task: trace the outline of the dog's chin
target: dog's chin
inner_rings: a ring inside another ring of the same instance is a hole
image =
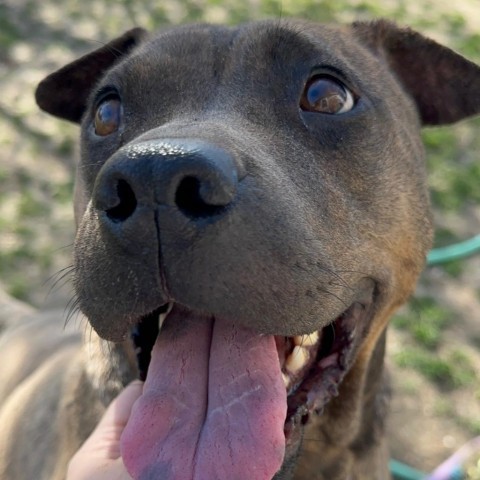
[[[374,307],[373,292],[369,300],[365,302],[365,296],[349,305],[344,312],[325,326],[315,331],[296,336],[273,336],[280,368],[277,372],[286,389],[286,415],[283,427],[285,439],[285,463],[296,454],[301,443],[303,428],[308,422],[312,414],[321,414],[326,404],[334,397],[338,395],[340,385],[353,362],[360,345],[367,334]],[[196,314],[175,303],[169,303],[160,307],[148,315],[141,318],[132,330],[132,337],[137,359],[139,377],[144,381],[148,376],[152,349],[163,332],[176,327],[169,324],[169,318],[179,311],[186,317],[205,318],[205,315]],[[208,320],[214,324],[227,321],[210,316]]]

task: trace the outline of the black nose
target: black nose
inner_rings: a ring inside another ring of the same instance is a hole
[[[121,149],[104,165],[96,180],[93,196],[93,206],[98,210],[105,212],[109,220],[116,223],[124,222],[134,216],[136,212],[144,206],[168,205],[177,209],[185,216],[192,220],[208,217],[214,217],[223,212],[235,198],[238,183],[237,170],[233,159],[225,150],[199,140],[176,140],[150,141],[129,145]]]

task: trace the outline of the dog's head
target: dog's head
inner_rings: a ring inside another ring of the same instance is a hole
[[[194,478],[271,479],[296,452],[303,424],[341,392],[328,406],[338,426],[359,415],[367,370],[382,371],[372,360],[390,314],[410,295],[431,243],[431,224],[422,145],[419,136],[420,125],[450,123],[480,111],[480,69],[458,55],[412,31],[381,21],[338,28],[295,21],[271,21],[230,28],[202,25],[173,28],[152,37],[137,28],[46,78],[37,89],[37,103],[49,113],[82,124],[82,155],[76,185],[75,285],[80,307],[98,333],[107,340],[120,341],[132,334],[146,386],[123,436],[123,457],[133,478]],[[351,421],[342,438],[354,439],[356,430]]]

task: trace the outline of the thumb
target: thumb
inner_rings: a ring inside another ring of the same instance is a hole
[[[129,419],[133,405],[142,393],[143,383],[139,381],[134,381],[125,388],[116,399],[114,399],[107,409],[103,417],[94,431],[84,445],[89,450],[96,450],[96,457],[100,456],[104,458],[113,460],[120,457],[120,449],[119,444],[121,435]]]
[[[94,442],[98,448],[98,443],[105,441],[110,442],[113,446],[114,442],[118,448],[121,435],[129,419],[133,405],[142,393],[143,387],[143,383],[137,380],[128,385],[112,402],[107,409],[101,420],[87,442]],[[121,456],[117,447],[118,455],[113,450],[110,458],[117,458]]]
[[[90,436],[72,458],[68,467],[67,480],[92,480],[96,478],[103,480],[130,478],[124,468],[120,452],[120,438],[130,416],[133,405],[140,396],[143,389],[143,383],[139,381],[134,381],[125,388],[116,399],[112,401],[98,425]]]

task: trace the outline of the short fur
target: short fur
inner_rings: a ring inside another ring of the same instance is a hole
[[[18,363],[13,370],[1,369],[0,396],[0,476],[1,480],[63,479],[67,462],[98,421],[106,405],[137,373],[131,343],[123,340],[132,321],[172,299],[192,309],[229,319],[264,334],[297,335],[320,329],[334,319],[366,289],[373,291],[373,302],[361,344],[337,396],[306,427],[306,437],[319,440],[295,445],[274,480],[301,479],[386,479],[388,454],[383,424],[388,401],[383,362],[387,322],[393,313],[410,296],[431,245],[432,227],[420,126],[450,123],[480,112],[480,68],[448,49],[412,31],[384,21],[336,27],[291,20],[254,23],[232,28],[202,25],[175,27],[151,36],[137,28],[46,78],[37,89],[37,101],[44,111],[82,125],[82,156],[77,175],[75,202],[77,228],[74,281],[80,307],[100,336],[91,333],[80,343],[73,334],[60,341],[57,322],[47,318],[10,327],[0,340],[0,364]],[[181,142],[186,139],[226,151],[240,180],[235,204],[223,218],[206,224],[188,218],[174,205],[164,171],[155,171],[155,157],[144,161],[155,173],[138,170],[125,161],[125,150],[141,142]],[[300,111],[299,99],[311,72],[332,67],[358,97],[356,107],[345,115],[330,116]],[[108,183],[118,170],[147,184],[152,175],[166,188],[149,185],[142,203],[146,209],[129,229],[113,225],[102,214],[115,200]],[[92,123],[98,92],[105,85],[116,85],[122,92],[125,123],[121,131],[101,140],[94,138]],[[116,342],[108,347],[100,337]],[[153,216],[160,203],[166,207]]]

